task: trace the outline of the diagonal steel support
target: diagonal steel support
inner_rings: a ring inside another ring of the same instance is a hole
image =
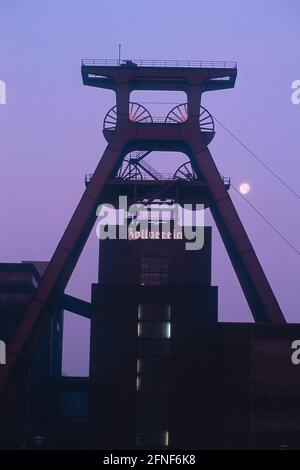
[[[103,190],[117,164],[125,143],[116,133],[114,137],[107,146],[90,182],[85,191],[59,243],[30,303],[18,328],[15,336],[7,351],[7,364],[0,368],[0,413],[5,410],[6,392],[18,389],[18,381],[22,375],[21,372],[28,363],[47,324],[69,280],[89,236],[96,219],[96,210]]]
[[[225,188],[224,184],[209,150],[206,146],[203,151],[194,143],[193,150],[193,155],[195,162],[208,186],[209,192],[212,200],[211,211],[220,234],[251,311],[254,319],[257,322],[284,324],[285,319],[265,274],[262,268],[251,243],[236,210],[228,192]]]

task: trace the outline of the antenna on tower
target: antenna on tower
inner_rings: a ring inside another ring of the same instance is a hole
[[[118,47],[118,63],[120,66],[121,60],[121,44],[119,44]]]

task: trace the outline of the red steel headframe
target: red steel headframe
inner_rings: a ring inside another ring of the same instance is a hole
[[[117,121],[115,129],[106,133],[108,144],[98,165],[56,249],[40,283],[26,311],[14,338],[7,351],[7,365],[0,367],[0,412],[11,402],[18,388],[22,368],[27,365],[53,311],[65,289],[96,220],[96,210],[108,180],[119,164],[127,151],[132,149],[175,150],[183,151],[189,155],[207,185],[211,200],[211,211],[254,318],[258,322],[286,323],[284,317],[233,204],[207,146],[215,134],[202,132],[199,128],[199,114],[202,92],[234,87],[237,71],[235,66],[199,66],[192,67],[160,66],[135,66],[131,63],[123,65],[88,65],[82,64],[83,83],[87,85],[114,90],[116,94],[117,112]],[[128,115],[130,92],[137,89],[166,90],[184,91],[187,95],[188,119],[181,123],[140,123],[131,121]]]

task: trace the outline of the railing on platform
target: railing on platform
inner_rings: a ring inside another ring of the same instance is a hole
[[[174,180],[174,173],[160,173],[160,178],[156,180],[149,175],[149,174],[142,172],[140,172],[140,174],[133,175],[132,174],[130,178],[121,178],[115,177],[114,180],[119,181],[154,181],[152,182],[159,181],[169,181]],[[222,175],[220,175],[222,179],[225,186],[229,188],[231,183],[231,178],[229,177],[225,177]],[[93,173],[89,174],[85,174],[85,182],[86,186],[91,180],[93,175]],[[188,180],[183,180],[189,182],[197,181],[197,179],[191,180],[186,179]]]
[[[237,68],[237,62],[233,61],[211,61],[203,60],[205,61],[185,60],[161,60],[157,59],[153,60],[136,59],[130,60],[106,59],[82,59],[82,66],[109,66],[132,67],[158,67],[181,68],[224,68],[233,69]]]

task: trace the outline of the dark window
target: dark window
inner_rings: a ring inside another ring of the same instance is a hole
[[[169,282],[169,259],[166,257],[141,257],[141,285],[167,285]]]
[[[22,284],[33,284],[35,288],[37,286],[37,282],[35,278],[30,271],[0,271],[0,283],[3,284],[11,284],[15,285]]]
[[[87,416],[88,410],[88,397],[87,393],[81,392],[62,392],[60,395],[60,411],[62,415],[66,417],[79,416]]]
[[[138,320],[141,321],[158,321],[156,322],[163,321],[169,321],[170,319],[170,305],[160,304],[139,304],[138,307]]]
[[[148,339],[141,338],[138,343],[138,352],[140,356],[144,356],[169,357],[170,355],[170,342],[163,339],[148,340]]]

